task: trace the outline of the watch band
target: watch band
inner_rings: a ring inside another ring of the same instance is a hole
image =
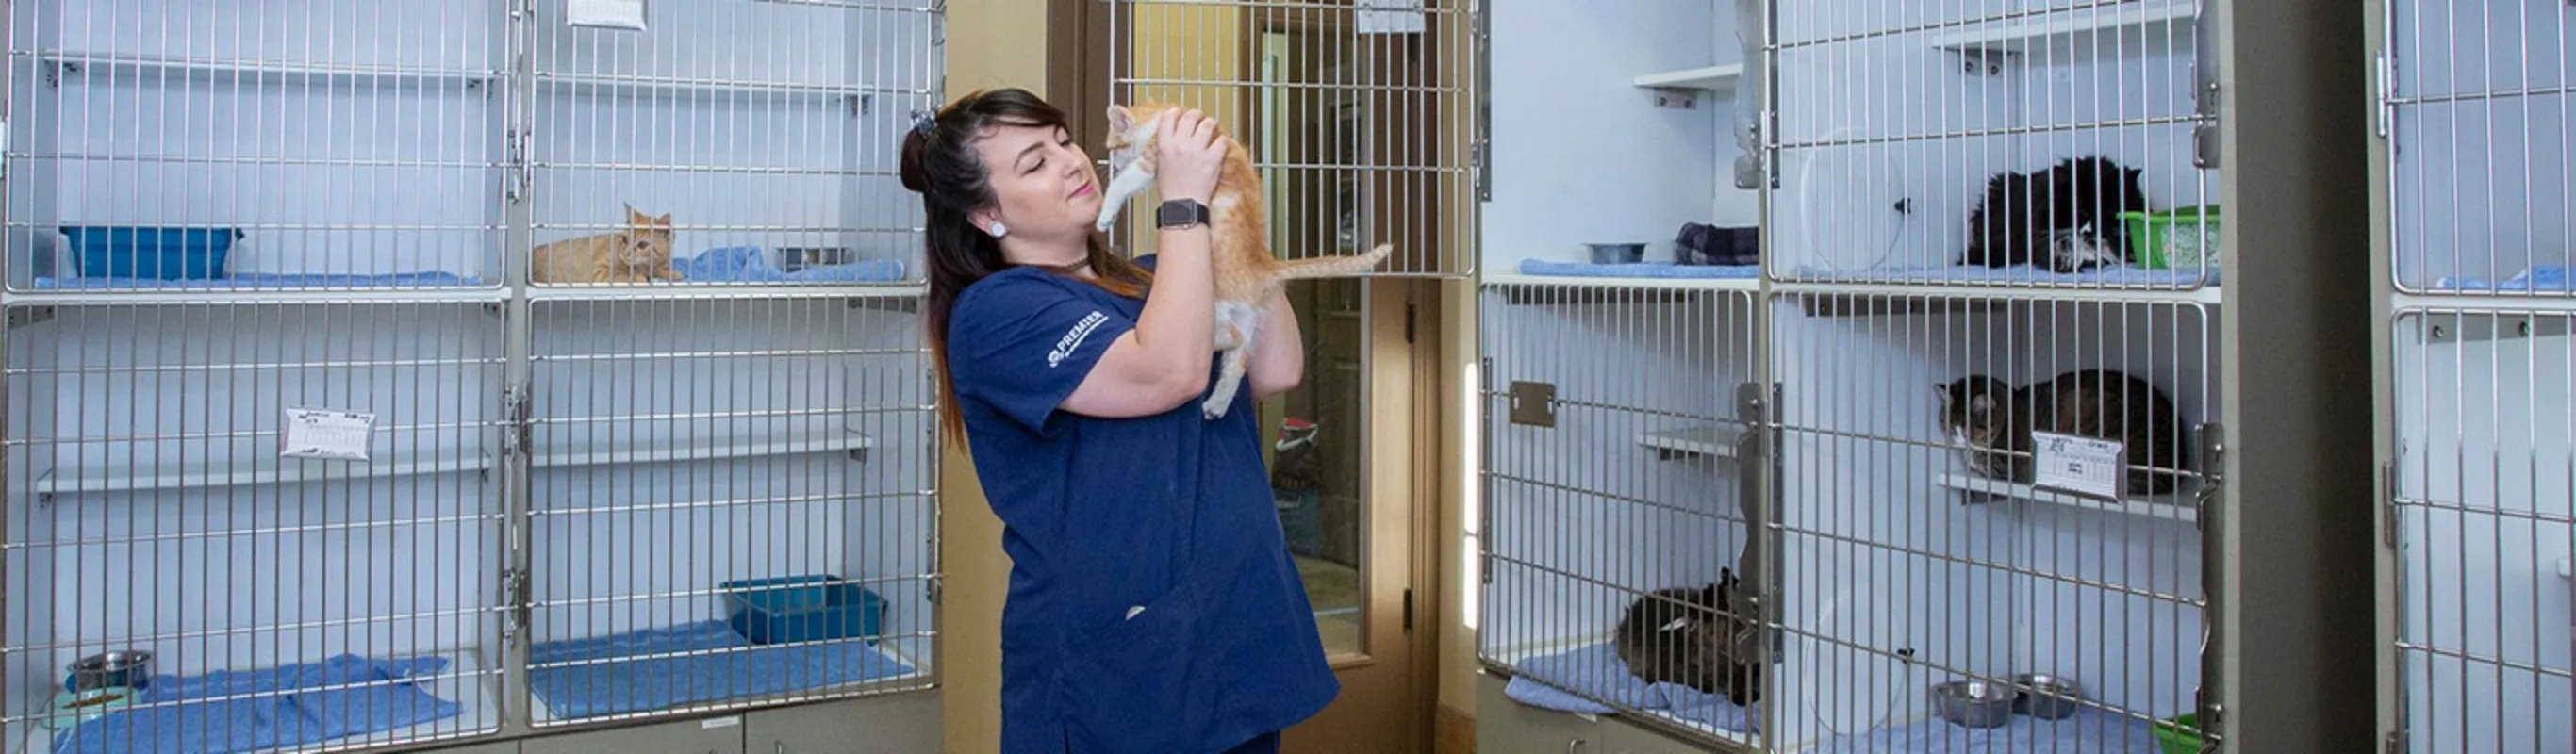
[[[1189,199],[1172,199],[1164,202],[1157,208],[1156,219],[1158,228],[1180,228],[1205,224],[1209,221],[1209,211],[1207,206],[1195,200]]]

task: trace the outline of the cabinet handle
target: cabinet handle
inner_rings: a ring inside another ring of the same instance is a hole
[[[1580,754],[1581,750],[1586,742],[1582,739],[1570,739],[1566,750],[1568,754]]]
[[[774,741],[776,754],[786,754],[786,748],[784,745],[783,740]]]

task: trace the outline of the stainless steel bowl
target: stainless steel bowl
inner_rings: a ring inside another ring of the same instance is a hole
[[[1932,687],[1937,707],[1942,718],[1954,724],[1972,728],[1992,728],[2002,726],[2010,722],[2018,693],[2012,687],[1981,681],[1946,681]]]
[[[71,678],[68,690],[76,694],[87,690],[118,688],[141,690],[149,684],[153,653],[146,651],[128,650],[102,653],[81,658],[69,666]]]
[[[2080,686],[2070,679],[2043,673],[2027,673],[2014,676],[2011,682],[2022,689],[2014,703],[2014,712],[2037,718],[2053,720],[2064,719],[2079,709],[2082,693]]]
[[[1642,261],[1645,243],[1586,243],[1593,264],[1612,264],[1635,263]]]

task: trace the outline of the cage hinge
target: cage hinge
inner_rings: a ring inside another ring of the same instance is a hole
[[[2217,14],[2203,11],[2195,17],[2194,61],[2193,66],[2196,79],[2194,90],[2198,120],[2193,129],[2194,161],[2196,166],[2205,169],[2216,169],[2222,166],[2220,118],[2221,108],[2221,82],[2215,25]]]
[[[10,145],[9,137],[10,131],[8,118],[0,118],[0,157],[5,157]],[[8,178],[8,161],[0,158],[0,182],[5,182]]]
[[[2404,747],[2404,739],[2401,733],[2396,731],[2389,731],[2384,736],[2383,751],[2387,754],[2400,754]]]
[[[934,576],[927,579],[925,590],[925,596],[928,602],[935,606],[942,602],[942,584],[944,580],[940,577]]]
[[[513,568],[504,571],[502,587],[504,605],[508,606],[513,622],[513,629],[525,631],[531,623],[532,605],[530,590],[530,571]]]
[[[2195,528],[2205,531],[2209,528],[2209,521],[2216,516],[2216,503],[2220,498],[2226,477],[2223,465],[2226,448],[2224,426],[2216,421],[2198,426],[2198,458],[2195,464],[2200,471],[2202,483],[2194,495],[2197,512],[2194,518]]]
[[[2383,50],[2375,54],[2373,70],[2377,100],[2375,134],[2382,139],[2390,138],[2392,132],[2395,103],[2393,60],[2387,51]]]
[[[503,414],[508,425],[503,434],[503,455],[508,456],[530,452],[532,444],[532,433],[529,420],[530,410],[529,389],[523,385],[512,385],[505,390]]]
[[[2397,484],[2393,462],[2383,462],[2380,467],[2381,503],[2381,537],[2383,546],[2392,549],[2397,548],[2400,524]]]

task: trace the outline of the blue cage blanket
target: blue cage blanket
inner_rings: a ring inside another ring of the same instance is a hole
[[[410,682],[330,689],[325,686],[401,680],[443,672],[450,661],[441,657],[383,660],[343,654],[318,662],[247,671],[218,671],[186,678],[157,674],[135,701],[136,707],[115,711],[55,735],[54,753],[91,752],[222,753],[307,745],[346,736],[387,731],[460,715],[460,703],[432,696]]]
[[[1555,654],[1534,656],[1517,663],[1519,670],[1504,688],[1507,697],[1524,704],[1567,712],[1613,714],[1616,710],[1593,699],[1607,700],[1635,709],[1664,711],[1678,718],[1733,732],[1752,732],[1758,729],[1757,709],[1737,705],[1721,695],[1702,693],[1690,687],[1666,683],[1647,683],[1630,672],[1607,642]]]
[[[558,717],[577,718],[659,709],[695,703],[849,684],[912,672],[913,668],[859,640],[756,648],[722,620],[708,620],[611,635],[541,643],[531,646],[531,664],[583,663],[531,669],[530,679],[535,691]],[[708,650],[743,650],[694,654]]]

